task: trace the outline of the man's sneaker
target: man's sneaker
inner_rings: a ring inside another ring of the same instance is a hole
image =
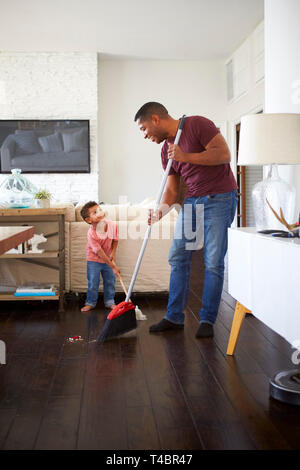
[[[153,325],[149,328],[149,332],[152,333],[161,332],[169,330],[180,330],[184,328],[184,324],[176,324],[172,322],[171,322],[164,318],[158,323]]]
[[[213,325],[209,323],[208,323],[205,322],[201,323],[196,334],[196,338],[202,338],[209,337],[213,337],[214,335]]]

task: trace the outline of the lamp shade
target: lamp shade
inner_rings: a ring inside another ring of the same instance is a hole
[[[247,165],[296,164],[300,164],[300,114],[260,114],[248,115],[241,118],[240,136],[238,158],[238,165]]]

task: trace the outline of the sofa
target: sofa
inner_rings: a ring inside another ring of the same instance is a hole
[[[1,172],[9,172],[14,168],[18,168],[28,172],[87,171],[89,166],[88,133],[88,127],[82,127],[78,127],[50,130],[37,129],[31,130],[15,130],[15,132],[7,136],[3,142],[0,150],[1,156]]]
[[[109,205],[101,205],[108,217],[116,222],[119,233],[119,241],[116,259],[124,284],[128,289],[147,227],[147,218],[149,207],[153,205],[153,199],[149,198],[141,204]],[[168,292],[170,268],[168,262],[168,254],[171,244],[175,225],[178,213],[174,208],[159,222],[153,225],[146,249],[134,287],[134,292]],[[87,288],[85,250],[89,225],[82,220],[80,213],[82,205],[75,207],[70,203],[56,204],[55,207],[65,207],[65,292],[85,292]],[[39,264],[29,265],[20,259],[1,259],[1,290],[13,289],[20,284],[33,282],[48,283],[58,283],[57,260],[45,259]],[[57,249],[58,237],[55,233],[54,222],[40,222],[35,224],[35,233],[43,233],[48,241],[38,247],[49,251]],[[116,285],[116,292],[124,292],[118,279]],[[102,292],[102,282],[98,290]]]

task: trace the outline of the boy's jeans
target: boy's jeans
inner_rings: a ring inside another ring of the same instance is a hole
[[[96,306],[98,298],[98,292],[100,281],[100,272],[102,275],[103,281],[103,285],[104,303],[107,308],[114,304],[115,288],[115,276],[112,270],[108,265],[104,263],[100,263],[92,261],[87,261],[87,271],[88,287],[86,299],[86,305]]]
[[[216,194],[197,198],[193,197],[185,199],[176,223],[174,237],[169,254],[169,263],[171,268],[168,306],[165,318],[174,323],[184,324],[184,310],[188,301],[190,282],[190,269],[193,251],[201,246],[204,238],[204,255],[205,273],[202,300],[202,308],[200,312],[200,322],[214,323],[217,316],[223,287],[224,275],[224,261],[228,241],[227,230],[234,218],[237,202],[237,190],[228,193]]]

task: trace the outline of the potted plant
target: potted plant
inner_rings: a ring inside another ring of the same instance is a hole
[[[35,206],[38,208],[49,208],[50,206],[50,200],[52,196],[50,192],[46,189],[40,189],[34,194]]]

